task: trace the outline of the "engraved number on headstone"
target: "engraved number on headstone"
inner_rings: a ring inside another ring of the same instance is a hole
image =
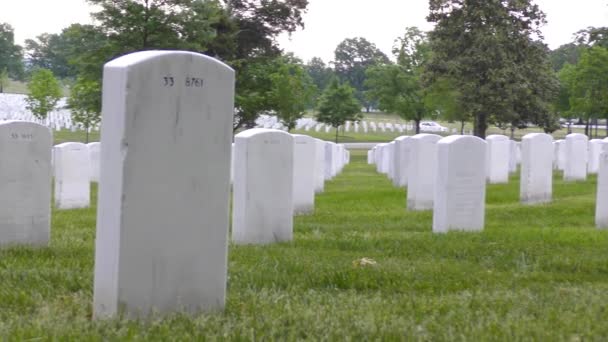
[[[203,87],[204,81],[202,78],[192,77],[186,77],[185,83],[186,87],[196,87],[201,88]]]
[[[174,80],[175,79],[171,76],[167,76],[163,77],[164,82],[164,86],[167,87],[173,87],[175,83]]]
[[[10,138],[16,140],[32,140],[33,138],[33,134],[29,133],[23,133],[19,134],[19,133],[12,132],[11,134],[10,132]]]

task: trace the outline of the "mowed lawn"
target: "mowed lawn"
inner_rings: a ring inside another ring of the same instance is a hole
[[[579,341],[608,339],[608,232],[594,229],[595,177],[583,183],[564,183],[556,172],[553,205],[523,206],[518,203],[519,182],[514,176],[509,184],[488,186],[486,228],[482,233],[452,233],[437,236],[431,232],[432,216],[431,211],[414,213],[405,211],[405,191],[393,188],[388,180],[366,164],[364,152],[354,152],[350,163],[341,175],[326,184],[326,191],[317,197],[315,215],[296,217],[294,242],[265,246],[229,246],[229,280],[225,312],[192,317],[176,314],[164,319],[91,321],[92,303],[95,209],[53,211],[52,241],[49,248],[11,248],[0,251],[0,340],[158,340],[173,341],[199,339],[220,340],[462,340],[468,341],[503,340]],[[377,265],[360,267],[353,262],[362,258],[372,258]]]

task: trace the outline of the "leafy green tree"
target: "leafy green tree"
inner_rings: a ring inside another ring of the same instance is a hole
[[[330,81],[335,75],[334,71],[330,67],[325,64],[321,58],[317,57],[314,57],[305,65],[305,69],[311,78],[315,85],[317,90],[313,100],[315,102],[319,97],[324,89],[326,88]]]
[[[344,82],[348,82],[355,90],[355,94],[357,98],[364,106],[368,112],[373,104],[365,95],[367,89],[365,84],[366,78],[366,71],[370,68],[377,65],[391,63],[386,55],[376,47],[376,45],[361,37],[356,38],[350,38],[346,39],[339,44],[335,50],[334,68],[337,75]]]
[[[589,27],[576,33],[576,41],[580,44],[588,46],[600,46],[608,49],[608,27]]]
[[[25,50],[26,50],[30,66],[35,69],[38,68],[43,68],[51,70],[53,74],[60,78],[64,78],[76,75],[74,68],[70,66],[66,52],[66,48],[63,43],[63,36],[60,34],[51,34],[45,33],[36,37],[36,39],[27,39],[25,42]]]
[[[567,125],[568,133],[572,133],[571,125],[573,120],[576,116],[571,107],[570,100],[574,79],[575,73],[575,68],[573,64],[565,63],[558,73],[558,78],[560,83],[560,87],[557,96],[554,98],[553,107],[554,112],[560,117],[566,119]]]
[[[562,45],[549,53],[549,58],[551,62],[554,71],[558,72],[563,68],[566,63],[573,65],[578,63],[583,47],[574,43],[571,43]]]
[[[81,124],[86,129],[86,142],[89,143],[89,133],[90,129],[100,123],[101,119],[101,87],[99,82],[86,79],[87,78],[78,78],[71,90],[68,100],[68,107],[71,111],[72,120],[77,123]]]
[[[338,143],[338,128],[347,121],[357,121],[361,120],[363,116],[360,112],[361,105],[354,94],[354,89],[347,84],[341,84],[336,77],[330,83],[323,93],[318,104],[318,112],[316,116],[317,121],[330,125],[336,129],[335,143]]]
[[[0,70],[7,69],[9,77],[15,79],[22,80],[24,76],[23,58],[22,47],[14,43],[14,30],[8,23],[0,23]]]
[[[379,108],[384,111],[396,113],[405,120],[414,120],[416,133],[420,133],[420,122],[424,117],[429,115],[429,110],[425,101],[426,91],[421,82],[421,74],[429,53],[428,46],[425,41],[425,34],[415,27],[408,27],[403,37],[397,39],[393,52],[397,59],[397,64],[382,64],[369,68],[366,73],[367,79],[365,83],[368,89],[368,97],[378,101]]]
[[[272,87],[269,95],[272,107],[281,121],[290,131],[295,127],[297,120],[303,117],[307,107],[316,90],[312,80],[301,65],[295,63],[283,62],[275,72],[270,75]]]
[[[579,62],[574,69],[574,76],[571,84],[570,103],[573,112],[580,113],[585,117],[586,123],[586,134],[590,135],[589,128],[589,124],[590,120],[602,117],[606,118],[608,113],[608,49],[600,46],[594,46],[584,51]]]
[[[557,85],[548,61],[546,49],[532,38],[542,37],[539,26],[545,22],[545,15],[528,0],[513,1],[509,0],[475,1],[447,0],[430,0],[430,13],[427,19],[436,24],[435,28],[429,35],[432,51],[431,59],[427,65],[427,77],[431,80],[441,77],[446,77],[454,81],[459,91],[459,103],[473,118],[475,135],[484,138],[489,123],[506,123],[520,121],[514,118],[518,115],[526,115],[536,112],[536,118],[548,111],[553,92]]]
[[[92,14],[106,33],[115,51],[116,56],[141,50],[158,49],[178,49],[194,51],[203,51],[216,34],[212,26],[218,20],[221,9],[217,1],[177,0],[87,0],[92,4],[97,6],[100,10]]]
[[[50,70],[46,69],[37,69],[32,74],[31,79],[27,85],[29,93],[26,99],[27,105],[27,109],[31,111],[34,116],[39,119],[44,119],[48,114],[56,108],[57,103],[62,96],[61,86]]]

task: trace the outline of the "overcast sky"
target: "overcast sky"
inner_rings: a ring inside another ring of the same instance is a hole
[[[309,0],[308,13],[304,16],[305,29],[294,33],[290,39],[286,36],[280,37],[281,46],[305,60],[318,56],[327,61],[333,59],[333,50],[344,38],[364,37],[375,44],[389,56],[394,39],[401,35],[406,26],[417,26],[426,31],[433,27],[424,19],[428,13],[428,0]],[[56,33],[73,23],[92,23],[89,14],[91,9],[84,0],[0,0],[0,22],[7,22],[15,28],[16,41],[21,45],[25,39],[34,37],[44,32]],[[543,27],[545,41],[551,49],[570,42],[574,33],[589,26],[608,26],[608,0],[534,0],[547,15],[548,24]]]

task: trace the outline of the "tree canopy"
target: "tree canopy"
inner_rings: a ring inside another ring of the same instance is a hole
[[[318,104],[318,112],[316,116],[317,121],[330,125],[336,129],[336,144],[338,140],[338,128],[347,121],[359,121],[362,117],[360,111],[361,105],[354,94],[354,89],[345,83],[341,83],[337,78],[333,78],[323,93]]]
[[[39,119],[45,119],[49,112],[55,109],[58,102],[62,96],[62,92],[59,83],[50,70],[46,69],[37,69],[32,74],[31,79],[28,84],[29,93],[26,99],[27,105],[27,109],[31,111],[34,116]]]

